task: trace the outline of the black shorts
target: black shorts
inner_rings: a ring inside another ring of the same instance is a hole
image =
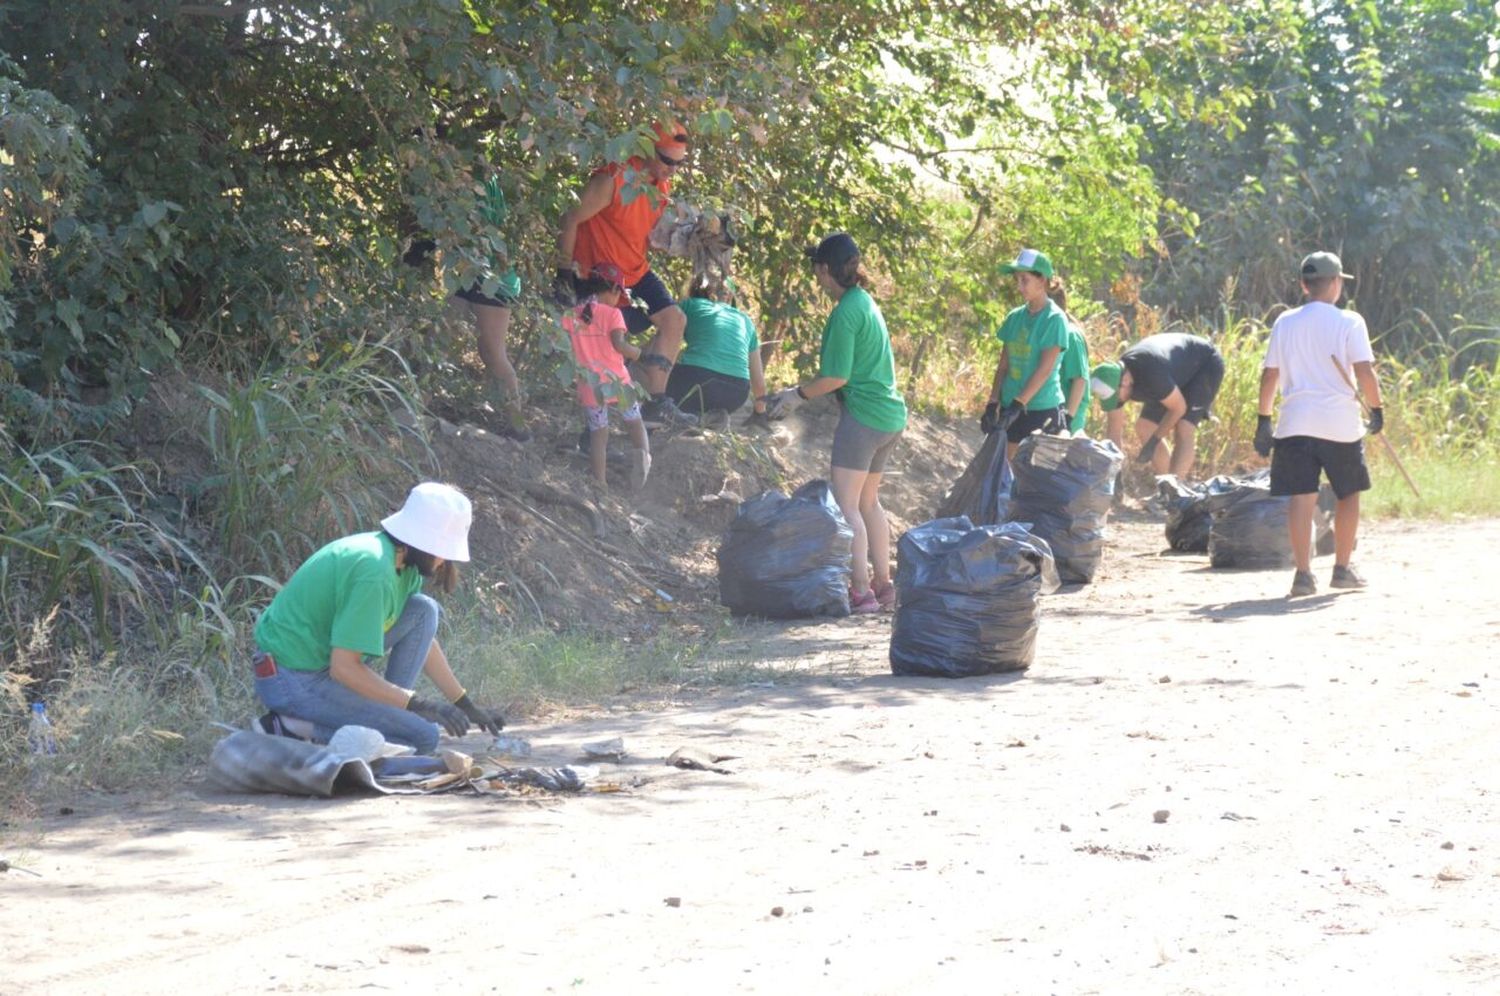
[[[672,368],[664,392],[684,411],[695,414],[711,411],[735,412],[744,404],[750,393],[750,381],[745,378],[737,378],[691,364],[679,363]]]
[[[1371,482],[1364,456],[1363,440],[1336,442],[1309,436],[1293,436],[1275,439],[1271,467],[1271,496],[1285,496],[1315,493],[1319,490],[1320,472],[1325,472],[1336,498],[1342,499],[1371,487]]]
[[[1193,378],[1186,383],[1178,386],[1186,402],[1186,410],[1181,420],[1196,426],[1209,417],[1213,403],[1221,387],[1225,372],[1222,356],[1216,351],[1200,368]],[[1158,401],[1145,401],[1139,418],[1159,425],[1166,416],[1166,408]]]
[[[1010,426],[1007,431],[1007,442],[1018,444],[1027,436],[1038,430],[1045,434],[1059,434],[1068,424],[1066,409],[1062,406],[1053,409],[1029,410],[1022,413]]]
[[[667,308],[675,306],[676,302],[662,281],[653,272],[648,270],[637,283],[628,288],[633,300],[645,305],[645,309],[633,306],[622,309],[628,330],[631,334],[639,334],[651,327],[651,316]]]
[[[519,299],[503,294],[497,297],[491,297],[482,293],[482,285],[478,283],[455,293],[456,297],[476,305],[492,307],[513,307]]]

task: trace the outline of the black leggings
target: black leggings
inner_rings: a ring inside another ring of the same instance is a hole
[[[737,411],[749,397],[750,385],[748,379],[731,377],[705,368],[678,363],[672,369],[664,392],[684,411],[695,414],[705,411]]]

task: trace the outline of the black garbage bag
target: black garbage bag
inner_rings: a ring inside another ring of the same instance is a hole
[[[1233,487],[1208,495],[1204,500],[1212,515],[1208,546],[1210,566],[1218,568],[1275,569],[1290,567],[1293,563],[1287,524],[1288,496],[1271,496],[1269,470],[1262,470],[1248,477],[1232,478]],[[1332,492],[1326,487],[1320,491],[1318,506],[1313,515],[1317,553],[1332,551]]]
[[[994,524],[1006,521],[1014,478],[1010,464],[1006,457],[1005,438],[1003,432],[988,433],[981,447],[947,495],[937,511],[937,518],[965,516],[974,524]]]
[[[1080,436],[1069,437],[1034,434],[1022,440],[1013,463],[1014,482],[1008,520],[1029,524],[1030,531],[1049,545],[1060,577],[1064,582],[1091,582],[1102,559],[1106,522],[1114,499],[1116,478],[1123,462],[1123,454],[1112,442]]]
[[[779,618],[796,618],[848,615],[852,532],[835,501],[827,481],[814,479],[788,496],[779,491],[768,491],[742,502],[717,552],[721,602],[735,614]]]
[[[1017,523],[974,525],[964,516],[929,521],[906,532],[898,542],[897,601],[890,647],[890,661],[893,674],[955,678],[1026,669],[1034,658],[1039,594],[1057,589],[1057,577],[1048,545]]]
[[[1164,475],[1157,478],[1158,492],[1165,504],[1167,513],[1165,533],[1169,547],[1174,551],[1206,553],[1209,547],[1209,537],[1212,520],[1212,505],[1208,500],[1211,496],[1225,494],[1237,487],[1240,480],[1227,475],[1220,475],[1203,482],[1180,481],[1175,475]]]

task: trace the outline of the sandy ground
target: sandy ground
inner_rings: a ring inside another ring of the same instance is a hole
[[[1047,597],[1036,664],[1026,674],[954,682],[892,678],[886,664],[889,621],[871,618],[807,626],[744,625],[724,646],[725,658],[799,660],[809,674],[521,729],[552,762],[572,761],[581,742],[619,734],[635,757],[619,775],[648,779],[632,792],[534,802],[457,796],[316,800],[214,796],[197,787],[149,802],[83,800],[12,857],[41,875],[0,874],[0,991],[11,993],[178,991],[708,992],[1021,993],[1500,992],[1500,880],[1495,742],[1500,523],[1373,527],[1361,546],[1371,590],[1286,602],[1287,573],[1210,572],[1203,557],[1162,555],[1159,525],[1124,522],[1096,584]],[[680,744],[738,755],[729,776],[664,768],[659,760]]]

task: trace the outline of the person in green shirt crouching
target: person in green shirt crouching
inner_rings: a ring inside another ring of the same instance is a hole
[[[890,574],[890,527],[878,494],[886,464],[907,423],[907,406],[896,385],[890,336],[878,305],[866,288],[871,281],[862,266],[860,249],[850,235],[837,232],[805,250],[819,287],[837,302],[823,329],[818,378],[804,385],[787,388],[767,398],[767,418],[782,419],[805,400],[835,392],[842,410],[832,444],[830,483],[833,494],[852,531],[850,609],[857,614],[894,611],[895,593]]]
[[[447,594],[457,585],[456,562],[467,562],[472,509],[469,499],[450,485],[426,481],[413,487],[402,509],[382,520],[381,530],[351,535],[328,543],[304,561],[264,611],[255,628],[254,685],[257,696],[271,711],[258,721],[262,732],[297,736],[299,729],[318,742],[326,742],[340,726],[357,725],[378,730],[389,742],[411,746],[424,755],[434,752],[441,732],[462,737],[472,724],[497,735],[505,724],[500,712],[475,704],[458,681],[436,637],[440,611],[439,603],[421,591],[427,579]],[[421,698],[413,690],[419,672],[427,675],[445,700]],[[383,678],[365,661],[388,656]]]
[[[765,385],[758,333],[750,316],[735,306],[735,294],[719,280],[702,275],[694,279],[688,298],[678,302],[687,319],[684,334],[684,348],[670,374],[665,391],[681,410],[700,417],[709,412],[734,412],[752,397],[754,413],[764,413]]]
[[[1003,344],[992,387],[980,426],[986,432],[1005,431],[1007,442],[1007,457],[1013,460],[1020,441],[1035,430],[1054,435],[1066,429],[1067,419],[1059,372],[1060,358],[1069,341],[1065,314],[1049,297],[1055,275],[1049,257],[1033,249],[1023,249],[1014,261],[1001,265],[1001,274],[1014,274],[1023,304],[1008,313],[995,335]]]

